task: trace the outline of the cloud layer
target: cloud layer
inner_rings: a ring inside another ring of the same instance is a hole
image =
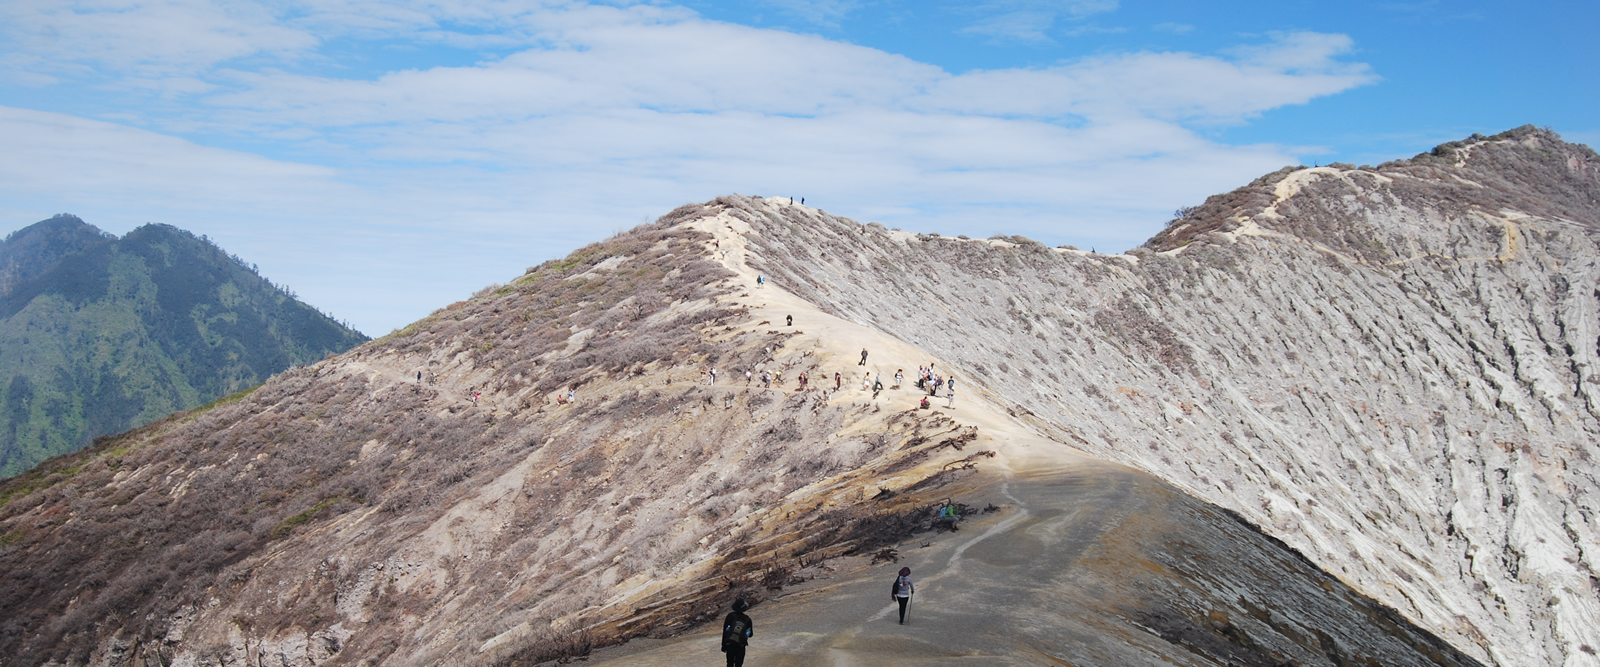
[[[10,108],[0,109],[0,147],[16,158],[0,169],[6,216],[65,210],[117,219],[162,220],[204,231],[369,333],[380,333],[531,263],[687,202],[726,193],[805,196],[832,211],[914,229],[976,235],[1003,232],[1117,250],[1136,244],[1155,230],[1171,210],[1295,160],[1280,146],[1228,146],[1205,139],[1204,130],[1372,82],[1368,67],[1345,60],[1353,44],[1340,34],[1292,33],[1265,38],[1221,54],[1135,52],[1101,55],[1040,68],[954,72],[894,54],[814,36],[709,21],[672,6],[563,2],[130,2],[59,3],[19,0],[0,8],[1,63]],[[395,68],[370,55],[388,50],[449,50],[467,65]],[[996,4],[996,16],[1044,7],[1064,18],[1114,9],[1114,2]],[[62,88],[104,95],[60,114],[26,103]],[[301,239],[311,239],[340,262],[307,261]],[[366,55],[361,63],[338,57],[353,47]],[[373,272],[393,272],[392,280],[367,280]]]

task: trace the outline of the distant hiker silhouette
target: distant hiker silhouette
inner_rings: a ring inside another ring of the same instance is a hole
[[[910,575],[911,571],[909,567],[902,567],[899,571],[892,588],[892,599],[899,603],[899,624],[905,624],[907,612],[910,599],[914,593],[914,586]]]
[[[721,649],[726,655],[727,667],[742,667],[749,639],[753,636],[753,620],[743,612],[749,607],[742,598],[735,600],[732,606],[733,611],[728,614],[725,618]]]
[[[836,385],[836,391],[840,389],[842,385],[842,373],[836,372],[834,377]]]
[[[864,366],[868,357],[868,351],[864,348],[861,353],[861,357],[860,361],[857,365]]]
[[[792,315],[786,315],[786,325],[788,326],[792,326],[793,320],[793,319]]]

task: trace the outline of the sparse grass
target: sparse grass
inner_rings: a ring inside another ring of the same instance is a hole
[[[285,537],[297,526],[310,520],[323,511],[343,500],[343,496],[335,496],[321,501],[310,508],[284,520],[272,529],[270,539],[276,540]]]

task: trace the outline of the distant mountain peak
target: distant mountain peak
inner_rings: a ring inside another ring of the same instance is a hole
[[[1441,144],[1428,152],[1373,167],[1338,163],[1317,167],[1285,167],[1236,190],[1208,198],[1202,205],[1185,210],[1142,247],[1158,252],[1178,252],[1193,244],[1230,243],[1241,234],[1280,234],[1314,244],[1345,257],[1376,263],[1404,260],[1404,239],[1432,235],[1414,220],[1353,215],[1356,211],[1397,206],[1410,210],[1430,209],[1440,212],[1434,223],[1446,223],[1454,216],[1528,215],[1600,227],[1600,156],[1587,146],[1563,142],[1555,132],[1528,125],[1489,137],[1479,135]]]
[[[19,230],[0,243],[0,476],[17,473],[48,457],[87,445],[93,437],[117,432],[248,387],[279,371],[347,349],[366,339],[290,296],[203,237],[164,223],[146,224],[117,239],[73,215],[61,214]]]

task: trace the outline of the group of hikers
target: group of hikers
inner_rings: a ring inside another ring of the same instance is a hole
[[[918,367],[915,387],[928,393],[919,403],[919,409],[930,409],[930,398],[937,398],[942,392],[947,401],[946,407],[954,409],[956,381],[953,376],[948,378],[934,373],[934,365],[931,361],[927,367]],[[763,369],[751,368],[744,371],[745,387],[758,383],[761,388],[770,389],[775,385],[783,386],[783,369]],[[870,371],[863,371],[861,389],[872,393],[875,400],[885,388],[881,372]],[[702,366],[700,370],[702,381],[707,385],[716,385],[720,376],[718,368],[714,366]],[[802,370],[796,377],[798,386],[795,391],[804,391],[809,388],[810,374]],[[555,399],[556,404],[569,404],[575,401],[575,389],[569,388],[565,396],[558,394]],[[897,369],[893,376],[893,385],[888,388],[898,390],[905,382],[904,369]],[[833,376],[834,384],[833,392],[841,390],[844,380],[843,372],[835,372]],[[862,349],[858,366],[865,366],[869,356],[868,349]],[[785,321],[786,326],[793,326],[793,315],[787,315]],[[476,405],[479,394],[470,395]],[[418,373],[418,381],[422,381],[422,374]],[[430,373],[429,382],[434,381]]]
[[[956,382],[954,377],[947,378],[935,374],[931,363],[928,367],[918,369],[918,379],[915,385],[918,389],[928,391],[927,396],[922,399],[920,407],[925,409],[930,407],[928,397],[938,397],[942,390],[948,401],[947,407],[954,408]],[[744,375],[746,388],[754,384],[768,390],[775,385],[783,386],[783,369],[761,370],[758,376],[755,369],[746,369]],[[861,389],[872,393],[875,400],[885,388],[881,372],[875,374],[871,371],[864,371],[861,380]],[[703,382],[708,385],[715,385],[720,373],[715,366],[701,367],[700,372]],[[796,391],[803,391],[809,388],[810,374],[802,370],[796,377],[797,384]],[[894,383],[890,388],[898,390],[905,381],[904,369],[897,369],[893,377]],[[834,391],[841,391],[844,378],[842,372],[834,372]]]
[[[749,642],[753,636],[753,620],[746,612],[749,608],[748,602],[741,598],[735,600],[732,605],[732,611],[725,617],[721,642],[721,650],[726,656],[726,666],[731,667],[743,667]],[[905,625],[911,599],[916,592],[909,567],[901,567],[891,586],[891,600],[898,605],[899,617],[899,624]]]

